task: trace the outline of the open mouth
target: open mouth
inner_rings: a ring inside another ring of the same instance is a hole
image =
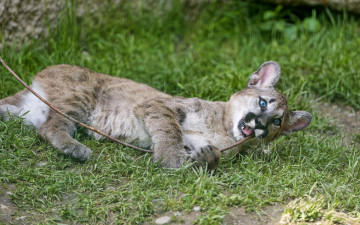
[[[239,126],[239,129],[243,135],[245,137],[250,136],[254,134],[254,132],[253,128],[252,128],[249,126],[245,124],[246,123],[242,121],[241,123],[240,121],[238,128]]]

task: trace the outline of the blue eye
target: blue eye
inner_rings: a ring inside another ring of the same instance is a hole
[[[267,102],[263,99],[260,99],[259,104],[259,105],[261,108],[265,108],[267,106]]]
[[[281,119],[277,118],[273,120],[274,125],[279,126],[281,123]]]

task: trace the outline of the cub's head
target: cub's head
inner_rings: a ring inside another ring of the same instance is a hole
[[[250,76],[250,79],[245,89],[232,95],[229,102],[230,104],[230,110],[232,117],[232,132],[234,137],[237,141],[249,136],[253,135],[259,140],[266,143],[274,139],[280,135],[287,135],[305,128],[311,123],[312,117],[310,113],[303,111],[289,111],[287,102],[284,96],[275,90],[275,86],[279,79],[281,71],[280,65],[272,60],[261,65],[259,69]]]

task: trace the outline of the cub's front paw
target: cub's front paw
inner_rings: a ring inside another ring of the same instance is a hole
[[[185,151],[174,150],[170,148],[167,149],[170,151],[157,151],[155,150],[153,157],[153,162],[156,163],[160,164],[163,167],[170,169],[174,169],[182,167],[184,164],[185,163],[187,154],[186,155]]]
[[[64,147],[62,150],[65,155],[69,155],[74,158],[81,161],[86,161],[91,155],[91,149],[90,149],[84,145],[80,144],[72,144]]]
[[[187,151],[190,153],[190,157],[189,162],[194,162],[195,167],[201,167],[205,168],[206,167],[206,165],[209,170],[215,170],[218,165],[220,161],[220,152],[215,146],[209,145],[191,151]]]

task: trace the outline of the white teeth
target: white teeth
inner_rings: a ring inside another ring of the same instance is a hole
[[[254,128],[255,128],[255,119],[254,119],[252,120],[248,123],[248,125],[249,127]]]
[[[257,137],[263,134],[264,132],[264,130],[259,129],[255,129],[255,136]]]

